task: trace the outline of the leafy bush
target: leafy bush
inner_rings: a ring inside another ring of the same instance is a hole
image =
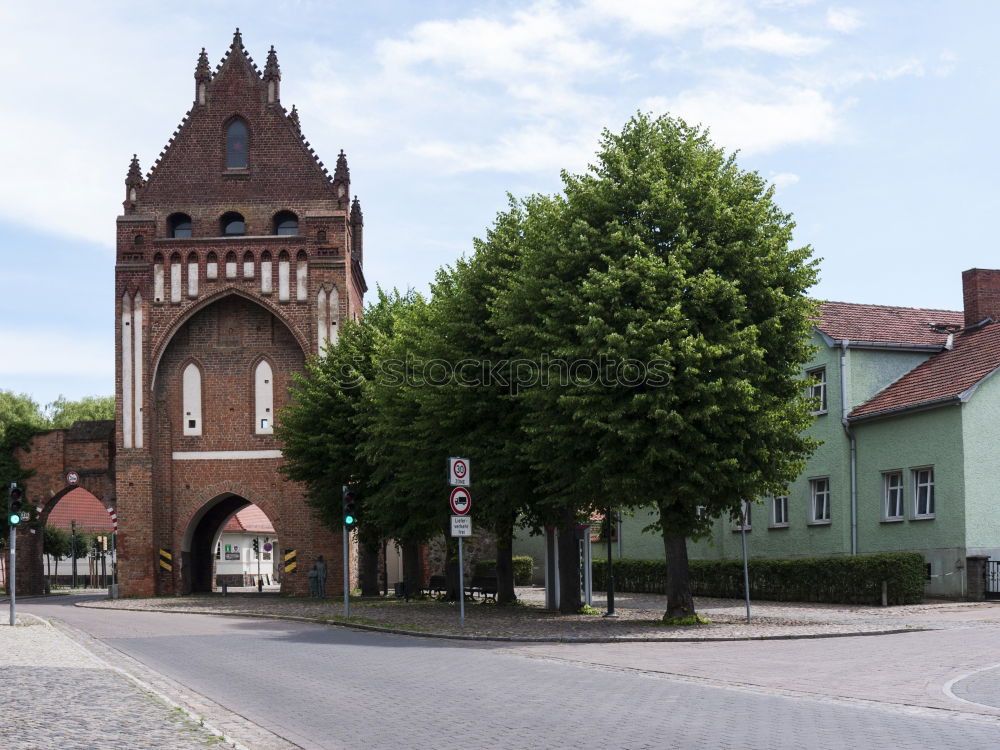
[[[754,559],[748,564],[751,598],[763,600],[871,604],[881,604],[882,581],[887,581],[888,604],[909,604],[922,602],[926,567],[923,555],[913,552],[896,552],[854,556],[786,559]],[[744,597],[742,560],[691,560],[689,566],[693,595],[732,598]],[[613,560],[616,590],[624,592],[661,593],[665,592],[666,564],[661,560]],[[606,562],[593,562],[594,590],[606,588]]]
[[[512,559],[515,585],[520,586],[526,586],[531,585],[533,569],[533,559],[529,556],[514,556]],[[496,561],[491,559],[477,561],[474,566],[474,573],[477,575],[487,575],[495,573],[496,569]]]

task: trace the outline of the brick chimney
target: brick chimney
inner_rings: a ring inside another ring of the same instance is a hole
[[[970,326],[980,322],[988,317],[1000,322],[1000,270],[978,269],[974,268],[964,271],[962,275],[965,325]]]

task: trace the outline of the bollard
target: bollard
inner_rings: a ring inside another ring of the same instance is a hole
[[[221,588],[222,594],[223,596],[227,596],[228,590],[228,585],[224,583]]]
[[[882,583],[881,596],[882,606],[884,607],[888,606],[887,581],[883,579]]]

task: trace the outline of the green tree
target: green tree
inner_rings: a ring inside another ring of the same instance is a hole
[[[458,597],[456,541],[450,537],[449,511],[445,499],[449,490],[441,478],[447,456],[466,456],[473,462],[473,515],[477,527],[491,530],[497,538],[498,604],[516,600],[511,546],[517,517],[528,514],[534,479],[520,448],[520,406],[513,394],[506,369],[494,369],[503,359],[503,340],[490,319],[488,304],[520,262],[520,226],[524,213],[512,200],[508,210],[500,213],[484,240],[474,240],[474,255],[438,272],[429,305],[414,310],[397,331],[392,357],[407,357],[406,383],[379,397],[390,423],[382,427],[383,436],[405,433],[413,449],[397,470],[413,469],[406,483],[421,489],[411,494],[408,511],[430,521],[423,533],[443,533],[449,549],[449,595]]]
[[[36,403],[27,394],[16,394],[10,391],[0,391],[0,486],[3,492],[1,501],[6,509],[7,489],[10,483],[21,482],[30,477],[31,472],[24,470],[14,456],[14,451],[18,449],[30,449],[31,438],[48,427],[48,422]],[[0,520],[0,546],[6,546],[8,526],[6,512]]]
[[[694,614],[687,564],[686,539],[706,531],[713,517],[735,513],[741,499],[779,491],[796,476],[813,445],[801,432],[811,421],[799,371],[811,353],[807,337],[814,306],[805,293],[817,278],[809,248],[789,249],[794,222],[773,203],[773,189],[756,173],[742,170],[698,128],[666,116],[654,118],[639,114],[617,135],[605,131],[595,164],[582,176],[564,175],[564,197],[536,204],[526,224],[524,261],[515,280],[499,294],[493,313],[514,354],[535,361],[538,384],[522,390],[526,455],[543,476],[545,492],[566,512],[614,497],[620,506],[652,505],[658,508],[667,564],[667,619]],[[545,357],[561,362],[554,370]]]
[[[396,319],[412,300],[412,295],[385,292],[379,288],[376,302],[367,307],[361,322],[345,321],[337,342],[327,347],[322,357],[308,361],[304,375],[295,377],[290,405],[281,413],[276,428],[285,460],[281,472],[290,479],[305,483],[308,489],[308,500],[329,527],[338,532],[341,528],[342,485],[351,485],[357,492],[360,502],[361,581],[363,595],[378,594],[377,565],[379,541],[385,534],[375,510],[372,461],[363,449],[363,427],[371,420],[372,404],[366,388],[376,373],[378,354],[385,340],[391,337]]]
[[[47,405],[45,410],[48,415],[49,428],[54,429],[68,429],[77,421],[111,420],[115,418],[115,399],[114,395],[106,396],[89,396],[76,401],[69,400],[64,396],[60,395],[55,401]]]
[[[43,545],[43,553],[48,556],[49,567],[48,572],[49,577],[51,580],[51,564],[53,559],[58,561],[71,556],[71,541],[69,532],[48,523],[44,528]]]

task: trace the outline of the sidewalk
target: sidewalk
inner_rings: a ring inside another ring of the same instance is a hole
[[[459,609],[456,603],[388,598],[350,600],[350,618],[344,619],[342,598],[322,600],[251,594],[108,600],[79,605],[102,608],[292,618],[417,635],[509,641],[595,642],[788,639],[883,634],[958,627],[974,627],[1000,624],[1000,603],[929,602],[924,604],[882,608],[841,605],[751,602],[751,623],[747,623],[744,601],[698,598],[695,609],[711,623],[683,628],[661,624],[666,605],[665,597],[645,594],[621,594],[616,596],[617,619],[603,617],[605,597],[595,595],[593,605],[601,614],[562,615],[544,610],[544,591],[539,588],[518,588],[519,605],[502,607],[491,603],[466,603],[464,628],[459,626]]]
[[[110,747],[191,750],[225,746],[222,737],[215,735],[179,709],[130,680],[118,670],[98,660],[67,636],[44,621],[31,615],[20,615],[15,627],[8,626],[5,612],[4,624],[0,626],[0,682],[4,698],[4,717],[0,725],[0,746],[8,750],[39,750]]]

